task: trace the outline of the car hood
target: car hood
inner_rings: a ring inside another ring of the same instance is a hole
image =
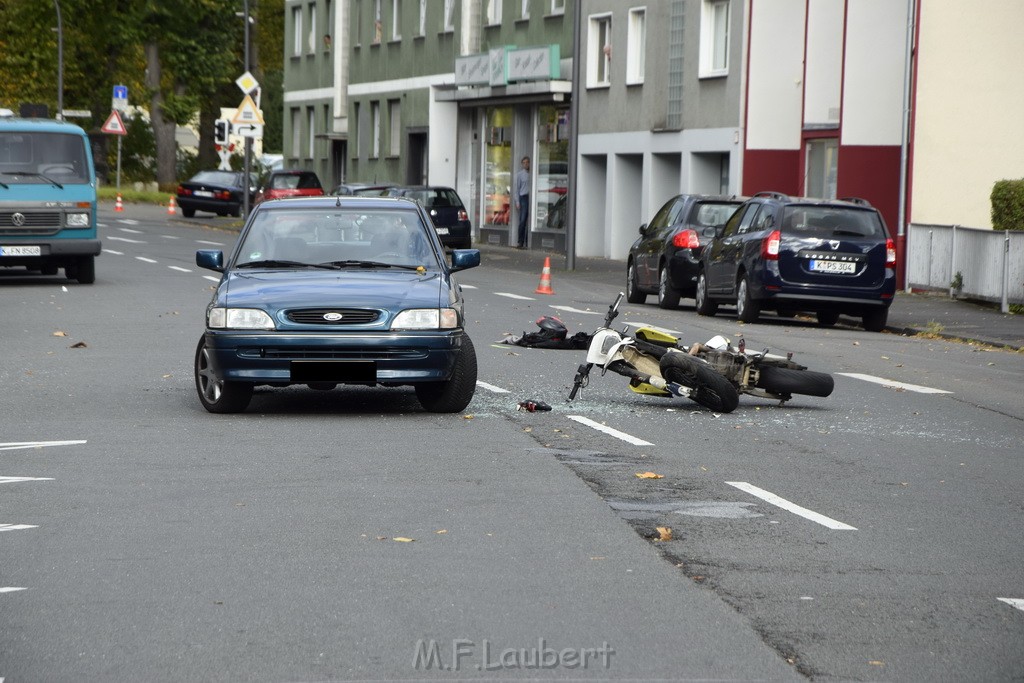
[[[219,304],[224,306],[261,308],[269,312],[287,308],[335,306],[382,309],[395,311],[412,308],[436,308],[448,302],[447,294],[442,298],[444,280],[439,272],[419,273],[402,269],[376,270],[349,269],[337,270],[282,270],[232,271],[228,273],[220,290]]]

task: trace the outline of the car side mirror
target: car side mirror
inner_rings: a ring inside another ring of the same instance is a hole
[[[638,231],[640,235],[645,236],[646,236],[647,232],[648,225],[646,223],[642,224],[641,224]]]
[[[224,272],[224,259],[223,252],[219,250],[197,250],[195,260],[197,266],[203,268],[219,272]]]
[[[452,252],[450,271],[455,272],[472,268],[479,266],[481,259],[479,249],[455,249]]]

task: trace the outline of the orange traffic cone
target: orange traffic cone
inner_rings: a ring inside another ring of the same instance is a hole
[[[550,257],[545,257],[544,265],[543,267],[539,285],[534,293],[552,295],[554,294],[551,286],[550,265]]]
[[[167,212],[170,216],[176,214],[176,206],[175,197],[172,195],[170,198],[167,210]]]
[[[115,208],[115,212],[122,212],[123,210],[122,198],[119,192],[116,197]]]

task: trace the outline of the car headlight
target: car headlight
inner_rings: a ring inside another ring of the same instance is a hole
[[[391,325],[391,330],[446,329],[453,329],[458,327],[458,315],[456,310],[451,308],[443,308],[439,309],[411,309],[403,311],[397,315]]]
[[[68,213],[66,216],[66,226],[70,228],[88,228],[90,225],[90,213]]]
[[[259,309],[231,308],[215,307],[208,310],[207,317],[207,324],[208,328],[225,329],[275,329],[274,322],[266,312]]]

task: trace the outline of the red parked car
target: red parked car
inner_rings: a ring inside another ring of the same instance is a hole
[[[256,203],[266,200],[293,197],[300,197],[321,196],[325,194],[318,177],[315,172],[300,170],[282,170],[272,172],[256,197]]]

